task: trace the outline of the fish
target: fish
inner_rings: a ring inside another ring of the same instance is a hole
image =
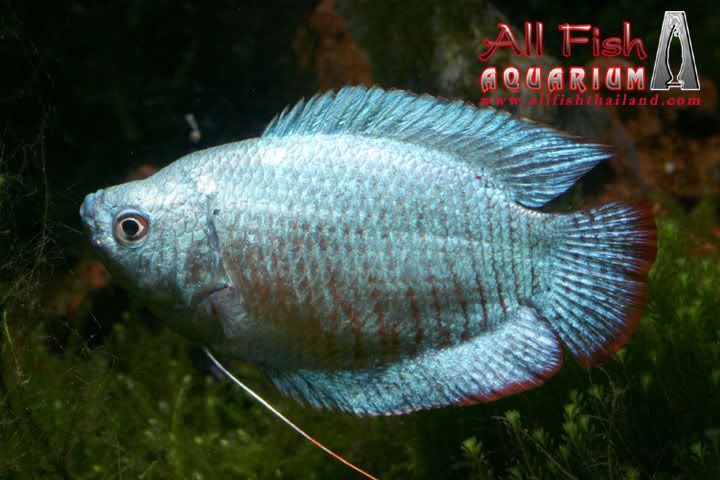
[[[314,407],[338,410],[358,415],[401,415],[424,409],[489,402],[539,386],[560,371],[565,349],[587,369],[613,356],[628,341],[640,321],[647,294],[647,278],[656,254],[656,229],[650,206],[645,200],[621,200],[568,213],[555,213],[541,209],[611,154],[609,149],[499,110],[403,91],[369,87],[347,87],[305,99],[274,117],[261,136],[190,153],[145,179],[109,187],[88,195],[80,208],[81,219],[96,251],[114,279],[135,295],[158,317],[183,334],[222,355],[256,364],[283,394]]]

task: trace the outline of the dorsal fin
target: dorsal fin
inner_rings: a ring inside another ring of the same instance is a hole
[[[457,160],[470,164],[475,172],[503,189],[516,201],[530,207],[538,207],[564,192],[580,177],[600,161],[609,157],[608,151],[600,145],[582,143],[577,139],[554,129],[512,116],[508,113],[488,108],[478,108],[462,102],[435,98],[427,95],[420,96],[401,90],[386,91],[380,88],[346,87],[337,92],[318,94],[306,102],[302,100],[292,108],[287,108],[270,123],[264,132],[262,137],[281,137],[293,135],[332,134],[353,134],[392,139],[424,146],[452,154]]]

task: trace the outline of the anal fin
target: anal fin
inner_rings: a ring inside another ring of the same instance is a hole
[[[425,352],[415,357],[404,359],[383,367],[358,370],[304,370],[284,371],[265,369],[277,388],[284,393],[314,406],[336,409],[356,414],[377,415],[403,414],[418,410],[454,404],[467,404],[491,401],[538,386],[557,372],[562,362],[561,345],[548,323],[530,307],[520,307],[513,318],[494,331],[485,333],[453,347]]]

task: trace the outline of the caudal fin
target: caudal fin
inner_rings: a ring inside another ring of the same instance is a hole
[[[553,251],[551,268],[555,271],[548,298],[541,312],[582,366],[589,367],[610,357],[624,345],[638,325],[647,294],[647,276],[656,256],[656,227],[648,204],[644,202],[617,202],[558,218],[558,241]]]

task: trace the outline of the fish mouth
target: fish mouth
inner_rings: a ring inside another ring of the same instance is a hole
[[[85,230],[93,243],[96,245],[98,233],[96,214],[97,214],[99,205],[104,201],[104,190],[100,190],[96,192],[88,194],[81,205],[79,213]]]

